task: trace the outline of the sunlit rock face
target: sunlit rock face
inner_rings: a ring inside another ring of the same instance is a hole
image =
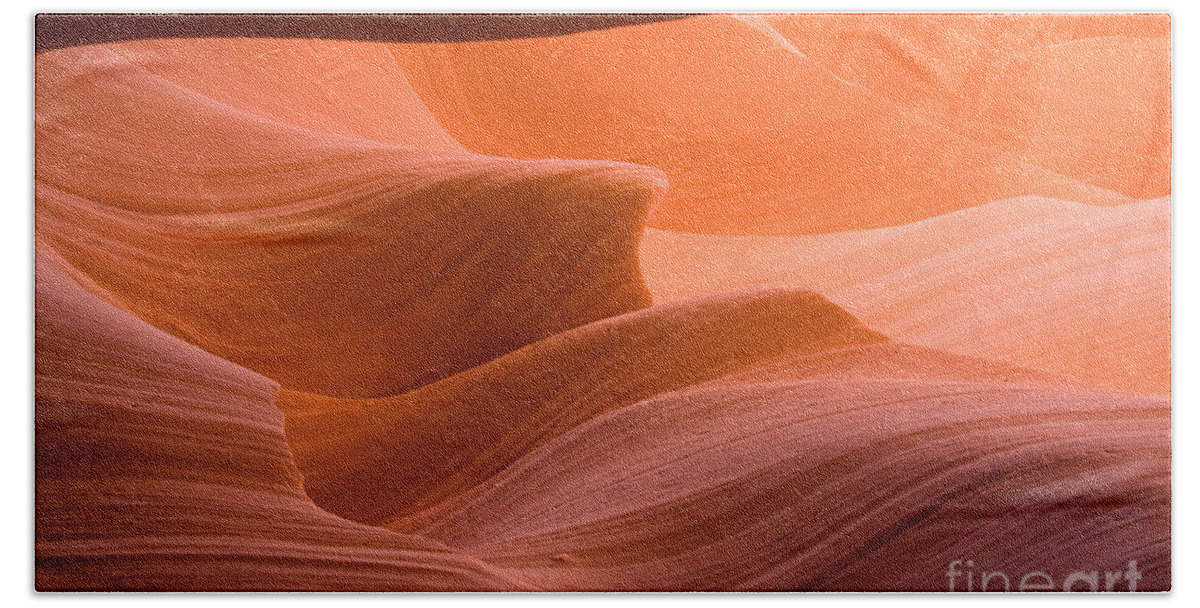
[[[659,167],[673,185],[649,223],[652,228],[718,234],[806,234],[880,227],[909,222],[1002,199],[1031,194],[1097,205],[1112,205],[1170,194],[1170,76],[1169,21],[1163,16],[1015,16],[711,15],[686,20],[544,39],[484,41],[450,45],[391,45],[394,53],[438,120],[470,150],[529,158],[546,156],[620,159]]]
[[[171,37],[59,46],[36,56],[36,580],[39,590],[1000,590],[1165,590],[1170,588],[1170,25],[1167,16],[710,15],[631,25],[469,37],[453,42],[250,37]]]
[[[1113,207],[1101,207],[1036,197],[1003,200],[913,223],[871,230],[800,236],[731,236],[648,230],[641,244],[641,264],[655,301],[674,301],[723,290],[782,284],[820,291],[872,327],[896,339],[951,352],[1052,372],[1095,384],[1143,394],[1170,393],[1171,259],[1170,198],[1154,199]]]

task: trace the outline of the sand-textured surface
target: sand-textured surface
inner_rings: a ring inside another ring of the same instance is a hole
[[[655,166],[666,173],[673,186],[650,220],[650,227],[677,231],[722,234],[805,234],[896,225],[1015,196],[1037,195],[1107,206],[1169,194],[1170,106],[1168,37],[1160,19],[1109,21],[1084,16],[1043,18],[1034,26],[963,14],[905,24],[903,17],[849,18],[856,36],[839,36],[836,19],[827,23],[819,17],[710,15],[681,21],[539,39],[471,42],[451,45],[392,44],[392,48],[413,85],[441,124],[468,148],[478,152],[520,157],[605,158]],[[872,75],[862,83],[859,72],[833,64],[821,50],[839,39],[854,49],[838,49],[840,60]],[[963,82],[969,74],[997,74],[995,82]],[[908,94],[897,81],[919,81]],[[1058,90],[1065,82],[1085,89]]]
[[[435,147],[404,147],[310,130],[252,115],[150,72],[111,48],[100,46],[50,52],[38,58],[37,163],[38,233],[128,310],[168,332],[294,388],[347,396],[380,396],[419,386],[577,325],[646,306],[651,302],[640,278],[635,249],[650,201],[665,186],[657,170],[620,163],[579,161],[523,161],[481,156]],[[236,50],[258,42],[220,41]]]
[[[278,384],[160,331],[92,295],[74,282],[64,262],[53,251],[38,245],[36,281],[36,584],[42,590],[232,591],[237,590],[495,590],[522,587],[476,559],[422,537],[392,533],[339,518],[317,508],[305,494],[284,435],[284,416],[273,404]]]
[[[553,35],[466,35],[454,42],[179,36],[53,47],[36,57],[36,449],[36,585],[39,590],[464,590],[936,590],[1016,586],[1037,571],[1056,589],[1167,590],[1171,588],[1170,232],[1170,22],[1165,16],[713,15]]]
[[[1151,200],[1115,207],[1100,207],[1029,197],[1002,201],[901,226],[865,231],[791,237],[719,236],[648,230],[640,248],[643,273],[656,301],[673,301],[731,289],[771,286],[801,287],[823,293],[872,327],[896,339],[966,355],[994,359],[1135,392],[1160,394],[1170,392],[1171,250],[1170,199]]]

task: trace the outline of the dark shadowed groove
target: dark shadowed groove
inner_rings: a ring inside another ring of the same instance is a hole
[[[192,13],[157,14],[66,13],[62,14],[38,14],[35,19],[35,48],[37,52],[90,44],[152,38],[235,37],[312,38],[393,42],[458,42],[551,36],[685,18],[688,14],[348,14],[313,13],[305,14],[214,14]]]

